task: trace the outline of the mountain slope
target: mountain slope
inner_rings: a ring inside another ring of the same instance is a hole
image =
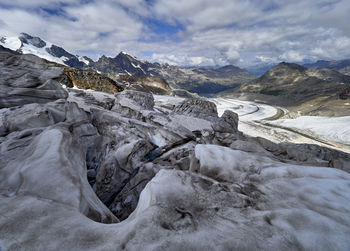
[[[62,48],[53,44],[49,42],[45,41],[38,37],[34,37],[25,33],[21,33],[19,37],[0,37],[0,45],[9,49],[20,52],[24,54],[33,54],[50,61],[76,68],[83,68],[91,62],[93,61],[87,57],[80,57],[72,54],[68,52]]]
[[[327,69],[311,69],[295,64],[282,62],[268,71],[261,77],[247,84],[241,86],[237,91],[242,92],[258,93],[263,94],[277,96],[281,95],[284,96],[292,97],[296,100],[303,100],[309,97],[325,94],[333,94],[341,90],[344,85],[350,83],[350,77],[333,70]]]
[[[33,54],[48,60],[71,67],[108,74],[111,78],[115,79],[121,74],[138,77],[147,76],[160,78],[168,82],[173,89],[183,89],[201,94],[206,94],[219,92],[236,86],[246,82],[254,78],[245,70],[235,66],[231,65],[218,68],[212,68],[184,67],[165,64],[153,63],[146,61],[141,61],[123,52],[119,53],[116,57],[112,57],[102,56],[95,62],[89,58],[71,54],[64,49],[58,46],[45,41],[38,37],[34,37],[23,32],[18,38],[14,37],[2,37],[0,40],[0,45],[25,54]],[[141,77],[140,81],[143,81]]]
[[[245,69],[252,75],[258,77],[262,76],[262,75],[273,67],[277,65],[277,63],[260,63],[255,65],[247,66]]]
[[[124,74],[136,76],[143,76],[147,75],[161,78],[167,81],[173,89],[183,89],[201,94],[214,93],[229,89],[240,84],[248,81],[254,78],[245,70],[235,66],[231,65],[218,68],[208,68],[188,67],[184,67],[166,64],[153,63],[146,61],[141,61],[121,51],[115,58],[104,56],[100,57],[98,61],[89,65],[88,69],[95,70],[112,75]]]
[[[318,69],[325,68],[336,70],[346,75],[350,75],[350,59],[346,59],[344,60],[331,60],[333,61],[320,60],[314,63],[304,65],[305,67]]]
[[[183,89],[200,94],[205,94],[216,93],[228,89],[232,88],[236,86],[254,79],[246,70],[230,65],[219,68],[214,69],[210,68],[197,68],[193,67],[189,68],[183,67],[164,64],[165,65],[154,64],[147,70],[152,74],[159,76],[165,79],[169,84],[175,88],[179,88]]]
[[[282,62],[268,71],[261,77],[224,94],[238,96],[250,100],[257,100],[261,102],[265,102],[271,104],[289,107],[290,110],[310,115],[335,116],[343,116],[349,114],[349,109],[348,102],[350,86],[350,76],[344,75],[334,70],[328,69],[311,69],[295,64]]]
[[[90,65],[89,68],[105,73],[125,74],[129,75],[140,76],[145,75],[147,74],[143,68],[147,68],[144,63],[139,61],[133,57],[123,52],[120,52],[117,56],[113,58],[104,56],[102,56],[95,62]]]

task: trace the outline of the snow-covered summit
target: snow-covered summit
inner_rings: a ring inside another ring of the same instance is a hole
[[[62,48],[51,43],[43,40],[39,37],[35,37],[25,33],[21,33],[18,37],[1,37],[0,41],[0,45],[9,49],[20,52],[24,54],[33,54],[50,61],[69,66],[73,67],[82,68],[88,64],[89,60],[85,57],[80,57],[72,54],[68,52]]]

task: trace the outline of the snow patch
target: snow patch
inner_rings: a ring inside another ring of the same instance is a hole
[[[320,138],[340,143],[347,145],[350,145],[350,116],[340,117],[330,117],[308,116],[302,116],[295,119],[283,119],[274,121],[269,123],[276,125],[290,128],[305,132]]]
[[[60,58],[52,56],[47,50],[47,49],[51,48],[52,44],[48,42],[44,41],[46,42],[46,46],[42,48],[38,48],[30,44],[23,44],[23,46],[21,48],[23,54],[33,54],[49,61],[54,62],[65,65],[67,65],[63,62],[69,59],[66,57],[60,57]]]
[[[240,120],[248,121],[253,120],[259,120],[274,116],[277,112],[277,109],[271,106],[257,103],[248,101],[243,101],[232,99],[220,98],[208,99],[215,103],[217,107],[218,115],[221,116],[225,110],[230,110],[238,114]]]
[[[52,62],[54,62],[65,65],[67,65],[63,62],[69,59],[66,57],[60,57],[60,58],[52,56],[47,50],[48,49],[52,46],[52,43],[46,42],[45,40],[46,46],[42,48],[38,48],[30,44],[22,43],[18,37],[4,37],[0,42],[0,46],[1,45],[12,50],[16,50],[20,49],[21,50],[23,54],[32,54]]]
[[[20,49],[22,43],[19,39],[18,37],[3,37],[0,41],[0,45],[1,45],[6,48],[16,51],[16,50]]]
[[[144,70],[142,69],[140,65],[136,65],[131,62],[131,64],[134,68],[138,68],[141,69],[144,74],[146,74]]]
[[[83,57],[84,56],[79,56],[78,59],[79,61],[85,63],[83,64],[89,65],[90,62]]]
[[[162,134],[157,133],[154,135],[150,135],[153,145],[154,144],[161,148],[162,147],[166,145],[167,143],[165,139],[160,135]]]

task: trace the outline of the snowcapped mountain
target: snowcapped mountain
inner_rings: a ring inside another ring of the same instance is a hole
[[[95,62],[89,65],[89,67],[100,72],[107,73],[125,74],[129,75],[138,76],[149,75],[151,74],[147,71],[148,67],[144,62],[140,61],[124,52],[120,52],[116,57],[112,58],[113,57],[102,56]]]
[[[51,61],[71,67],[106,74],[111,78],[118,82],[118,75],[126,75],[140,77],[148,76],[163,79],[174,89],[183,89],[205,95],[220,92],[237,86],[255,78],[244,69],[231,65],[218,68],[186,67],[142,61],[124,52],[120,52],[116,57],[101,56],[96,62],[89,58],[84,56],[74,55],[62,48],[49,42],[42,40],[41,38],[32,36],[22,32],[19,37],[4,37],[0,38],[0,45],[24,54],[33,54],[45,59]]]
[[[0,37],[0,45],[9,49],[20,52],[24,54],[33,54],[50,61],[76,68],[83,68],[89,64],[92,60],[86,57],[81,57],[70,53],[65,50],[64,49],[49,42],[45,41],[38,37],[34,37],[25,33],[21,33],[19,37]]]

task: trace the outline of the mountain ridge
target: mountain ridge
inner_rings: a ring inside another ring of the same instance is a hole
[[[334,70],[328,69],[310,69],[294,63],[281,62],[281,63],[272,68],[260,77],[244,85],[237,89],[238,92],[249,92],[275,96],[284,95],[295,98],[295,101],[301,101],[310,96],[320,94],[320,92],[325,93],[328,91],[332,93],[339,91],[344,84],[350,84],[350,76],[344,75]],[[303,97],[298,94],[304,94]]]
[[[304,64],[305,67],[319,69],[323,68],[327,68],[331,69],[336,70],[346,75],[350,75],[350,59],[345,59],[341,60],[329,60],[331,61],[323,60],[319,60],[314,63]]]
[[[206,94],[207,93],[217,92],[232,88],[254,78],[246,70],[236,66],[228,65],[215,68],[201,67],[186,67],[139,60],[125,52],[121,52],[114,57],[108,57],[104,55],[95,61],[85,56],[74,55],[63,48],[45,41],[40,38],[29,35],[24,32],[17,38],[10,38],[2,37],[0,40],[0,45],[25,54],[33,54],[51,61],[75,68],[107,74],[112,79],[117,80],[119,74],[123,74],[136,76],[140,77],[145,76],[157,77],[163,79],[168,82],[172,89],[183,89],[188,91]]]
[[[282,62],[269,70],[260,77],[234,89],[221,93],[220,96],[232,97],[247,100],[252,100],[273,105],[286,107],[297,114],[307,115],[328,116],[347,116],[349,113],[348,104],[350,85],[350,76],[345,75],[335,70],[325,68],[319,69],[311,69],[297,64]]]

